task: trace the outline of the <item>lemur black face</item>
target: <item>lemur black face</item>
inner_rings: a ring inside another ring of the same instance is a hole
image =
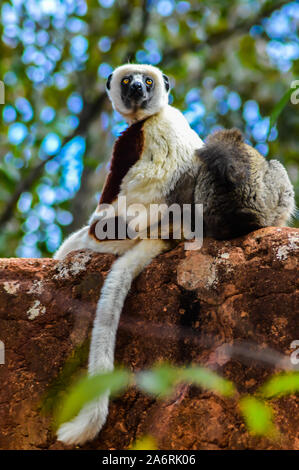
[[[155,84],[153,79],[149,76],[138,73],[139,74],[134,74],[123,77],[120,84],[121,88],[121,97],[123,102],[128,109],[145,108],[146,106],[152,98],[154,93]]]

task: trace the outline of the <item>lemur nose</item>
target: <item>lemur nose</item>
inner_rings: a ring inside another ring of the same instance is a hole
[[[132,84],[132,88],[135,89],[142,89],[142,86],[140,82],[136,82]]]
[[[143,88],[141,83],[139,82],[136,82],[132,83],[132,84],[130,88],[131,94],[135,94],[142,95],[143,93]]]

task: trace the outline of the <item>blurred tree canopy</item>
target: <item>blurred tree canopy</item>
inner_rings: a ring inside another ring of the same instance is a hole
[[[0,41],[0,79],[5,85],[5,103],[0,105],[0,256],[14,256],[35,257],[51,255],[67,234],[85,223],[97,202],[106,172],[114,138],[126,127],[122,118],[112,110],[105,93],[105,81],[113,68],[127,61],[154,64],[171,77],[172,88],[170,101],[184,113],[192,126],[203,139],[216,128],[238,126],[249,141],[267,158],[279,158],[286,166],[299,198],[299,107],[288,98],[276,125],[270,128],[270,118],[281,99],[290,89],[292,82],[299,79],[299,1],[217,0],[187,1],[165,0],[12,0],[1,2]]]

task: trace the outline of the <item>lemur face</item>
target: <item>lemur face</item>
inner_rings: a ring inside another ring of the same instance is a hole
[[[114,108],[121,114],[122,114],[129,123],[144,119],[158,112],[168,104],[169,82],[168,77],[161,72],[158,68],[148,65],[138,65],[129,64],[118,67],[108,78],[106,87]]]
[[[145,108],[149,102],[152,98],[154,94],[155,83],[153,78],[148,75],[138,73],[127,75],[121,80],[120,88],[121,86],[121,98],[124,104],[128,110],[135,110],[138,108]]]

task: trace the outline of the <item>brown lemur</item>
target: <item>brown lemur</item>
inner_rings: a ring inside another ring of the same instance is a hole
[[[55,255],[55,259],[62,259],[73,250],[90,249],[96,252],[120,255],[114,263],[103,285],[95,316],[90,349],[88,371],[90,375],[112,370],[114,365],[114,348],[119,319],[124,302],[133,280],[153,258],[171,247],[171,242],[160,239],[129,238],[109,240],[98,237],[97,226],[109,204],[114,210],[115,218],[122,217],[122,200],[126,198],[126,206],[137,204],[146,208],[146,216],[140,222],[139,230],[148,228],[148,213],[152,204],[193,203],[204,205],[204,234],[219,238],[232,237],[259,227],[274,224],[283,225],[294,211],[294,194],[286,172],[280,163],[275,161],[267,162],[252,148],[244,143],[238,131],[224,131],[211,136],[205,145],[191,128],[182,113],[168,104],[169,80],[160,70],[153,66],[128,64],[118,67],[108,79],[107,90],[113,106],[128,121],[129,127],[115,142],[109,173],[104,186],[99,205],[91,217],[89,224],[73,234],[64,242]],[[68,444],[81,444],[94,438],[105,423],[108,412],[109,391],[104,396],[86,405],[73,420],[63,424],[58,431],[58,439]]]

